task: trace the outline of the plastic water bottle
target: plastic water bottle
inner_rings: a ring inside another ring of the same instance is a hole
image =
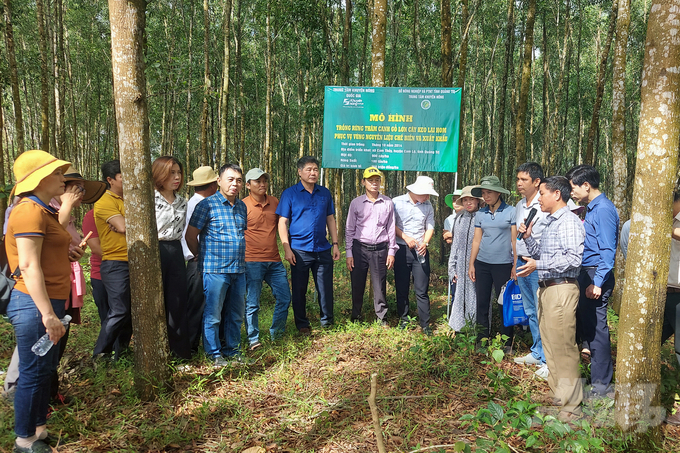
[[[421,264],[425,264],[426,260],[426,256],[425,254],[421,255],[416,249],[416,254],[418,258],[419,263]],[[420,247],[422,243],[423,242],[419,241],[417,243],[417,247]],[[427,249],[426,252],[424,253],[427,253]]]
[[[47,333],[39,339],[31,348],[32,352],[41,357],[47,354],[54,344],[50,339],[48,333]],[[70,315],[66,315],[60,320],[66,329],[67,329],[72,318]]]

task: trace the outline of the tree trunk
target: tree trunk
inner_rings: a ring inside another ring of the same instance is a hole
[[[441,79],[442,87],[451,87],[453,83],[452,56],[452,32],[451,9],[451,5],[450,0],[441,0],[441,67],[442,65]]]
[[[628,181],[627,164],[625,102],[626,55],[630,20],[630,0],[619,0],[617,17],[615,51],[613,63],[612,98],[612,162],[613,178],[612,201],[617,208],[621,219],[621,226],[628,218],[626,195],[626,190]],[[615,263],[616,281],[620,283],[615,286],[612,303],[614,310],[619,312],[625,275],[624,270],[625,262],[622,253],[618,249]]]
[[[271,153],[272,121],[272,102],[273,80],[273,67],[272,69],[273,53],[272,31],[271,22],[271,1],[268,1],[266,15],[266,40],[265,67],[266,80],[265,85],[265,122],[264,141],[262,150],[263,154],[262,162],[267,162]],[[271,171],[271,169],[264,168],[267,171]]]
[[[49,96],[49,78],[47,62],[48,61],[47,38],[45,27],[43,0],[36,0],[37,19],[39,35],[40,62],[41,98],[40,112],[41,122],[40,147],[43,151],[50,152],[50,139],[49,116],[50,107]]]
[[[59,157],[66,158],[68,155],[66,147],[66,119],[65,104],[66,100],[65,96],[66,90],[65,67],[66,57],[64,43],[63,0],[57,0],[55,5],[57,18],[57,24],[56,37],[57,49],[55,53],[56,79],[58,88],[54,90],[58,99],[54,106],[57,113],[56,131],[57,137],[57,153]],[[78,169],[83,172],[83,167]]]
[[[372,86],[381,87],[385,87],[385,60],[386,38],[386,16],[387,0],[374,0],[373,15],[372,48]]]
[[[599,113],[603,98],[607,63],[608,57],[616,26],[616,20],[618,8],[618,0],[613,0],[612,5],[612,10],[610,14],[610,20],[608,32],[605,44],[602,51],[599,68],[598,79],[595,102],[593,108],[593,112],[590,126],[588,134],[588,139],[584,164],[594,165],[594,147],[596,135],[599,127]]]
[[[204,20],[204,93],[202,108],[201,123],[200,161],[200,166],[210,165],[210,161],[208,153],[208,112],[211,81],[210,81],[209,48],[210,45],[209,40],[210,35],[209,30],[210,25],[209,8],[208,0],[204,0],[203,4]]]
[[[2,132],[5,128],[3,110],[0,106],[0,188],[3,188],[3,193],[6,182],[5,177],[5,158],[4,160],[5,153],[3,141],[3,136]],[[0,228],[4,228],[5,211],[7,207],[7,196],[3,196],[0,200]],[[3,89],[0,85],[0,99],[3,99]]]
[[[231,20],[232,0],[224,0],[224,24],[223,28],[224,36],[224,57],[223,68],[222,91],[220,101],[220,143],[221,147],[220,154],[220,163],[224,164],[228,162],[228,140],[229,142],[228,126],[229,92],[230,86],[229,82],[230,76],[230,40]]]
[[[344,87],[349,85],[350,68],[349,63],[350,48],[352,41],[352,4],[351,0],[345,0],[345,15],[343,28],[342,47],[341,77],[341,83]]]
[[[516,163],[519,164],[526,162],[526,133],[525,129],[529,89],[531,74],[531,67],[533,55],[534,28],[536,9],[536,0],[529,0],[526,23],[523,62],[516,125]]]
[[[499,104],[498,113],[498,131],[496,139],[496,150],[494,162],[494,174],[499,176],[501,169],[501,164],[505,149],[505,132],[504,128],[506,112],[506,105],[508,78],[513,57],[514,49],[514,0],[508,0],[507,18],[505,40],[506,45],[505,52],[505,59],[502,80],[500,86]]]
[[[16,155],[22,153],[25,149],[23,116],[22,113],[20,93],[18,72],[15,54],[15,47],[13,31],[11,8],[11,0],[4,0],[5,37],[10,71],[10,79],[12,90],[12,94],[16,133],[16,140],[17,146],[16,151]]]
[[[121,163],[124,182],[124,194],[126,209],[126,232],[130,273],[133,330],[135,338],[135,386],[140,397],[146,401],[154,398],[159,390],[167,387],[170,379],[167,364],[169,353],[160,267],[160,263],[152,186],[143,36],[145,27],[145,0],[109,0],[111,32],[113,77]]]
[[[680,64],[680,38],[674,31],[677,27],[677,12],[680,8],[680,0],[658,0],[653,2],[648,23],[641,88],[641,105],[631,229],[626,274],[637,276],[626,280],[623,297],[619,327],[619,339],[616,380],[616,422],[622,430],[633,435],[632,451],[650,451],[661,443],[659,424],[664,420],[665,409],[659,405],[660,383],[660,344],[669,266],[672,192],[675,184],[680,133],[680,102],[677,96],[671,94],[680,92],[680,75],[676,69]]]

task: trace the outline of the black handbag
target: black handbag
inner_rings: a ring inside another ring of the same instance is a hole
[[[12,274],[7,276],[8,266],[9,265],[5,264],[0,272],[0,315],[4,315],[6,314],[12,290],[16,282],[15,278],[21,274],[18,266]]]

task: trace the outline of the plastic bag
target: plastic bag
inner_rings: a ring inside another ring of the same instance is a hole
[[[523,306],[522,296],[520,288],[516,281],[511,279],[506,283],[504,292],[502,290],[503,312],[503,322],[506,327],[517,325],[528,325],[528,318],[525,313]]]

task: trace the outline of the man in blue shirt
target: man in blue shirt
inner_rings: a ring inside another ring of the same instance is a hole
[[[596,169],[588,165],[579,165],[568,172],[567,176],[572,187],[572,196],[576,201],[588,205],[584,225],[586,233],[581,271],[578,280],[581,292],[577,313],[577,335],[591,354],[591,376],[592,392],[594,396],[604,396],[611,391],[610,386],[613,374],[613,367],[609,329],[607,321],[607,302],[613,291],[615,281],[613,270],[618,239],[619,216],[613,203],[599,190],[600,176]]]
[[[334,323],[333,308],[333,263],[340,258],[338,243],[336,222],[334,216],[334,206],[330,191],[326,188],[317,184],[320,164],[316,157],[306,156],[298,160],[297,165],[300,182],[283,191],[276,212],[279,217],[279,235],[285,251],[285,259],[291,264],[291,294],[295,323],[300,333],[306,335],[310,333],[310,323],[306,313],[306,296],[310,269],[319,295],[320,319],[321,327],[329,327]],[[331,236],[332,244],[327,240],[327,229]]]
[[[235,359],[239,362],[243,361],[239,352],[241,330],[245,309],[245,230],[247,226],[247,207],[237,196],[243,185],[242,170],[235,164],[225,164],[220,169],[217,181],[220,190],[198,203],[190,220],[185,236],[187,245],[192,254],[198,258],[203,277],[205,304],[203,320],[203,339],[205,353],[214,360],[215,366],[223,366],[229,363],[225,359]],[[220,323],[224,316],[224,332],[225,345],[221,345],[219,331]]]

